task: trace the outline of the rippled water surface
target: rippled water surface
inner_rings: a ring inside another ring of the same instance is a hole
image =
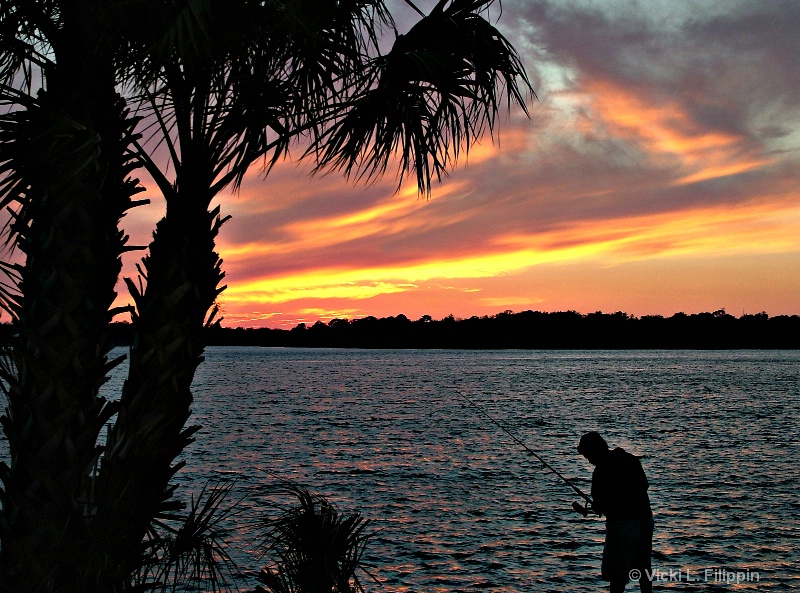
[[[582,432],[597,429],[612,444],[643,456],[656,520],[654,565],[661,589],[680,591],[800,591],[800,505],[798,501],[798,461],[800,454],[800,351],[675,352],[399,351],[211,348],[196,378],[194,419],[203,429],[189,452],[182,478],[195,486],[208,476],[237,476],[237,492],[248,497],[244,508],[259,504],[259,492],[277,476],[297,482],[332,499],[343,511],[358,510],[373,523],[367,561],[381,584],[367,586],[371,591],[412,591],[593,592],[605,589],[598,577],[604,527],[601,519],[584,519],[570,510],[575,494],[457,394],[465,394],[584,490],[590,487],[591,467],[574,450]],[[239,563],[256,568],[260,561],[236,551]],[[735,577],[720,571],[743,572],[743,583],[725,583]],[[233,544],[248,547],[244,535]]]
[[[800,412],[800,353],[783,351],[681,352],[378,351],[212,348],[197,377],[195,418],[204,428],[189,456],[188,478],[227,471],[239,475],[238,488],[254,496],[258,488],[278,476],[299,482],[331,498],[343,510],[358,510],[372,521],[373,537],[367,558],[384,591],[598,591],[603,587],[598,577],[603,537],[603,520],[582,518],[569,508],[576,495],[457,394],[464,393],[583,489],[590,488],[591,467],[574,451],[580,434],[596,428],[612,443],[644,457],[656,522],[654,569],[662,570],[662,588],[686,591],[742,590],[800,591],[798,475]],[[736,585],[723,582],[734,578],[718,571],[744,572],[744,581]]]

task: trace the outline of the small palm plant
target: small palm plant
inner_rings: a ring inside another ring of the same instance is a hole
[[[257,579],[264,586],[256,588],[258,592],[283,593],[363,593],[365,589],[358,575],[359,571],[367,574],[362,564],[362,556],[370,536],[365,530],[370,522],[357,513],[347,516],[342,515],[335,505],[323,497],[296,486],[284,486],[284,492],[294,496],[299,504],[276,518],[265,520],[264,554],[271,560],[271,565],[263,568]]]
[[[196,498],[192,498],[187,508],[163,513],[151,524],[143,545],[141,561],[131,580],[130,592],[171,593],[199,590],[221,592],[234,590],[232,579],[238,572],[237,566],[228,554],[225,539],[229,534],[223,525],[236,510],[240,501],[229,502],[228,497],[234,484],[229,482],[204,487]]]

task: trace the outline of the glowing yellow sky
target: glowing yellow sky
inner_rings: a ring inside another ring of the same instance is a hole
[[[316,302],[316,307],[303,307],[293,315],[296,319],[335,318],[344,310],[353,315],[373,314],[381,316],[405,313],[416,318],[427,312],[424,300],[417,301],[415,295],[436,286],[441,293],[451,293],[453,303],[474,301],[473,309],[465,308],[458,315],[485,314],[490,310],[519,309],[519,305],[544,305],[549,309],[572,309],[595,310],[593,294],[597,287],[588,286],[557,304],[542,297],[534,285],[553,291],[543,268],[571,267],[576,281],[600,270],[623,269],[630,264],[652,263],[654,268],[679,267],[683,261],[729,260],[721,278],[706,278],[709,285],[722,284],[731,271],[746,278],[754,257],[768,260],[777,256],[800,253],[800,207],[776,209],[771,203],[732,209],[710,209],[615,220],[599,226],[587,223],[536,235],[499,237],[491,251],[450,258],[440,255],[433,259],[378,267],[325,266],[323,257],[318,268],[231,283],[222,299],[227,320],[246,324],[253,311],[285,312],[295,303]],[[326,231],[317,236],[312,225],[293,228],[298,234],[294,249],[324,249],[331,239]],[[379,206],[348,226],[345,234],[350,237],[379,223],[381,211],[390,217],[392,211]],[[384,311],[370,310],[369,302],[377,297],[395,294],[407,295],[408,307]],[[496,280],[513,277],[532,285],[527,294],[495,295]],[[618,310],[632,310],[625,288],[620,286]],[[799,275],[788,270],[787,279],[795,278],[782,289],[797,290]],[[638,306],[636,313],[666,313],[662,305],[643,310]],[[704,309],[699,304],[689,303],[674,309]],[[221,254],[227,261],[239,255],[222,249]],[[646,269],[639,282],[648,285]],[[454,280],[464,283],[459,289],[451,286]],[[341,219],[335,219],[329,228],[334,230]],[[249,247],[259,253],[263,244]],[[437,304],[439,316],[447,314]],[[709,303],[706,307],[719,304],[721,309],[726,303]],[[315,221],[325,228],[325,221]],[[737,265],[744,256],[747,260]]]

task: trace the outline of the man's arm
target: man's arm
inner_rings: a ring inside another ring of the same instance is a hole
[[[605,515],[608,504],[608,489],[607,480],[600,468],[596,468],[593,473],[592,480],[591,494],[592,496],[592,510],[599,515]]]

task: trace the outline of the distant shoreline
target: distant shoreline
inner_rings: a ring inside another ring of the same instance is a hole
[[[712,313],[686,314],[678,313],[670,317],[654,316],[635,317],[622,312],[581,314],[574,311],[548,313],[535,311],[512,312],[507,311],[491,316],[456,319],[452,315],[437,321],[426,315],[414,322],[403,315],[383,318],[367,317],[353,320],[337,319],[308,326],[301,324],[290,330],[266,328],[229,328],[214,326],[207,330],[208,345],[362,348],[485,349],[800,349],[800,315],[770,317],[765,313],[735,317],[720,310]]]
[[[765,313],[735,317],[720,310],[712,313],[687,314],[677,313],[671,317],[653,316],[635,317],[622,312],[581,314],[574,311],[554,312],[525,311],[516,313],[507,311],[491,316],[456,319],[452,315],[437,321],[426,315],[414,322],[403,315],[383,318],[367,317],[353,320],[335,319],[325,323],[319,321],[310,326],[300,324],[291,330],[267,328],[231,328],[215,325],[206,329],[207,346],[247,346],[400,349],[572,349],[576,350],[617,349],[800,349],[800,315],[770,317]],[[108,342],[119,346],[130,344],[132,333],[128,323],[113,323]],[[0,342],[7,344],[13,339],[13,326],[4,323],[0,328]]]

